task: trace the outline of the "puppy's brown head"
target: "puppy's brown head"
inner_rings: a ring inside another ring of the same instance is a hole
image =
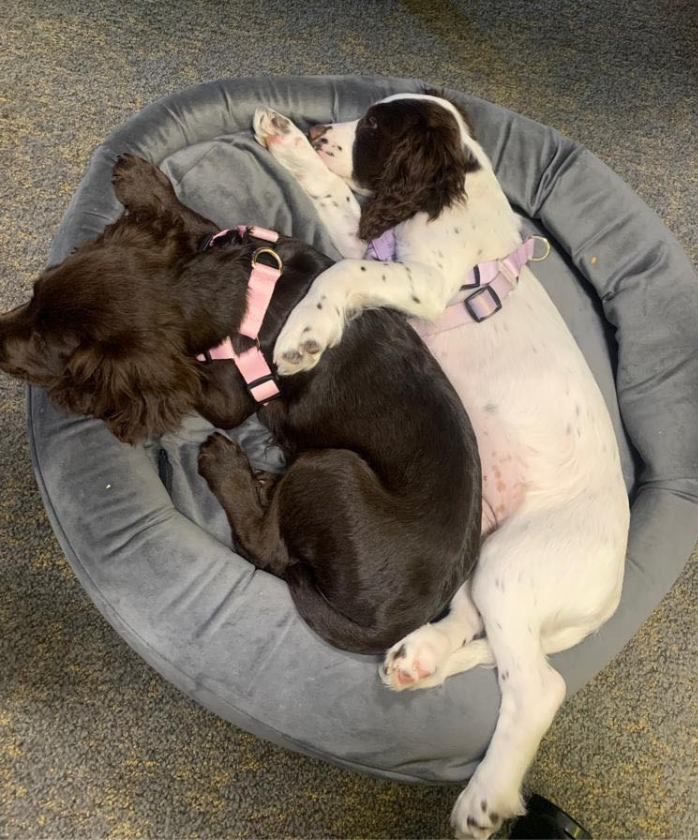
[[[31,300],[0,317],[0,369],[31,384],[45,387],[54,401],[72,411],[104,420],[121,441],[132,443],[141,438],[175,429],[184,414],[194,408],[200,386],[196,363],[186,352],[182,315],[159,282],[159,266],[149,263],[147,252],[129,251],[98,242],[86,245],[60,265],[47,270],[36,282]]]
[[[445,207],[465,198],[465,180],[467,173],[478,170],[479,164],[464,142],[461,127],[448,102],[437,91],[425,91],[426,98],[396,98],[373,105],[357,123],[353,152],[353,177],[356,184],[372,193],[362,212],[359,234],[363,240],[368,241],[419,212],[425,212],[430,220],[435,219]],[[457,109],[464,118],[465,125],[471,131],[469,122],[461,110]]]

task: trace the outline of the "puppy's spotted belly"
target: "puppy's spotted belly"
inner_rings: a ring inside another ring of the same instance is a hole
[[[458,342],[457,331],[454,330],[445,343],[439,335],[426,342],[454,387],[469,416],[476,435],[481,463],[483,485],[482,502],[482,534],[487,536],[521,507],[525,491],[526,463],[522,453],[521,443],[512,436],[501,413],[500,406],[493,402],[483,401],[472,381],[472,371],[457,361],[470,355]]]
[[[516,446],[508,437],[503,429],[494,422],[487,422],[486,410],[482,413],[475,411],[470,414],[477,439],[481,461],[483,488],[482,534],[488,534],[510,516],[520,507],[524,494],[524,465]]]

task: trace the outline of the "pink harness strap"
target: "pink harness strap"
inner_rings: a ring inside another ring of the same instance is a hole
[[[247,307],[243,320],[240,326],[240,333],[252,339],[256,339],[260,330],[276,285],[281,273],[280,269],[281,263],[278,257],[272,249],[261,248],[256,250],[252,259],[252,270],[248,284]],[[279,269],[256,262],[256,258],[263,253],[268,253],[275,256],[278,261]]]
[[[469,274],[466,282],[450,302],[443,314],[434,323],[419,319],[409,319],[410,324],[423,340],[427,340],[439,333],[473,322],[480,323],[498,312],[506,299],[516,288],[522,268],[530,261],[539,261],[547,257],[550,247],[548,241],[539,236],[531,236],[516,249],[503,259],[484,262],[475,266]],[[542,240],[548,249],[543,257],[533,257],[536,240]]]
[[[521,270],[528,261],[540,261],[546,258],[550,251],[550,243],[543,236],[533,235],[503,259],[480,263],[471,270],[465,283],[442,314],[434,323],[415,318],[407,320],[425,341],[434,335],[470,322],[480,323],[493,315],[501,309],[504,301],[516,287]],[[364,258],[382,261],[394,261],[397,257],[397,243],[392,227],[368,244]],[[537,258],[533,256],[536,240],[542,241],[546,247],[545,255]]]
[[[279,394],[274,376],[259,347],[258,336],[276,285],[282,270],[281,260],[273,249],[264,247],[256,250],[252,257],[252,269],[248,285],[247,308],[240,329],[241,334],[257,341],[255,346],[239,354],[234,351],[230,337],[226,337],[220,344],[203,354],[197,356],[198,361],[206,361],[207,357],[213,360],[232,360],[236,365],[247,385],[248,391],[256,402],[264,404]],[[237,226],[238,233],[242,236],[248,230],[253,237],[276,243],[279,236],[276,232],[256,226],[251,227]],[[258,262],[258,258],[265,252],[277,261],[277,267],[268,266]],[[217,238],[225,236],[230,230],[223,230],[211,237],[205,247],[209,247]]]

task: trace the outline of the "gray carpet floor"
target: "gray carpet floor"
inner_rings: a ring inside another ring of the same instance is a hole
[[[164,0],[1,0],[0,13],[0,310],[24,300],[47,255],[49,244],[94,147],[116,126],[150,101],[188,85],[223,76],[286,73],[373,73],[412,76],[470,91],[557,128],[584,143],[625,178],[668,225],[698,264],[698,7],[693,0],[486,1],[404,0],[343,3],[331,0],[261,0],[255,3]],[[119,639],[83,594],[50,531],[30,469],[22,389],[2,377],[0,391],[0,838],[446,837],[454,790],[407,786],[364,778],[265,744],[214,717],[165,683]],[[626,649],[560,711],[530,775],[530,786],[577,816],[596,837],[698,837],[698,565],[694,556],[677,584]]]

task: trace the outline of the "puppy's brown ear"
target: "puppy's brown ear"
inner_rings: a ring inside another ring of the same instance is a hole
[[[449,102],[459,113],[466,127],[471,138],[477,140],[474,124],[470,115],[463,105],[458,101],[448,96],[445,90],[429,88],[422,88],[422,94],[435,97]]]
[[[200,394],[200,377],[196,362],[171,341],[165,340],[153,347],[154,342],[128,336],[118,342],[84,345],[77,348],[67,361],[64,374],[50,395],[59,403],[75,413],[97,417],[105,421],[112,433],[123,442],[134,443],[149,436],[176,430],[185,414],[193,410]]]
[[[479,164],[463,144],[458,126],[453,116],[444,110],[429,126],[420,127],[402,137],[393,147],[373,194],[363,207],[359,228],[359,237],[368,242],[387,230],[421,212],[427,213],[429,220],[435,219],[445,207],[465,198],[465,174],[479,168]]]

